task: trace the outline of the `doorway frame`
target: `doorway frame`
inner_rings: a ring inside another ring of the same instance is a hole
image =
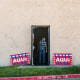
[[[36,27],[47,27],[48,29],[48,67],[50,64],[50,25],[31,25],[31,65],[35,65],[33,63],[33,40],[32,42],[33,38],[33,28]]]

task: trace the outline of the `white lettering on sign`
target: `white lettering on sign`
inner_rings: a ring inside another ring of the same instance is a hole
[[[13,63],[17,62],[16,61],[16,59],[13,59]]]
[[[58,58],[57,57],[56,62],[70,62],[70,59],[68,58]]]
[[[17,62],[26,61],[27,61],[27,58],[20,58],[22,59],[18,58],[20,59],[13,59],[13,63]]]

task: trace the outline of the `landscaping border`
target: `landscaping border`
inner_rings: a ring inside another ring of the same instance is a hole
[[[66,75],[55,75],[43,76],[37,76],[25,77],[10,77],[4,78],[0,78],[0,80],[39,80],[52,79],[58,79],[71,78],[80,78],[80,74],[68,74]]]

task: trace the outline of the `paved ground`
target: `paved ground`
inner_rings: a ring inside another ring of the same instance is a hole
[[[35,68],[33,67],[40,68],[51,67],[56,67],[61,68],[68,67],[72,67],[70,66],[55,66],[51,65],[49,66],[43,65],[45,66],[41,65],[42,66],[38,65],[36,66],[28,65],[24,65],[17,67],[20,68]]]
[[[46,79],[49,80],[80,80],[80,78],[69,78],[67,79]]]

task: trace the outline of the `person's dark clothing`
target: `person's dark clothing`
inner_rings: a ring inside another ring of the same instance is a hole
[[[43,55],[43,64],[45,64],[45,49],[47,49],[47,42],[44,40],[40,40],[39,45],[39,62],[41,65],[41,55]]]
[[[39,44],[39,48],[43,48],[47,49],[47,42],[44,40],[40,40]]]

